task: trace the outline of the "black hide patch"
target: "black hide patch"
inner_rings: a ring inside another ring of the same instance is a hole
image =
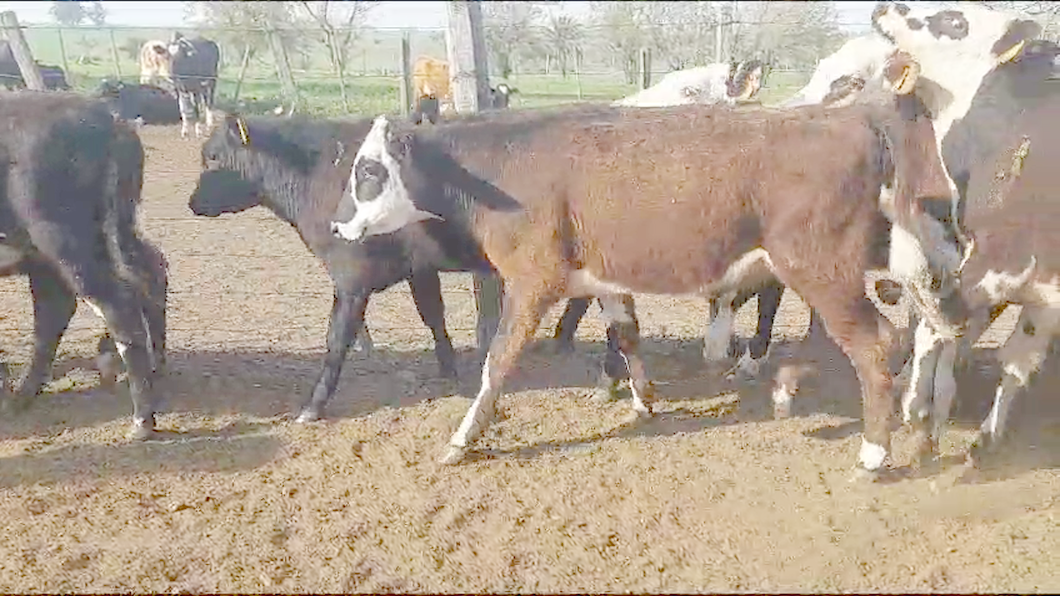
[[[924,22],[918,19],[914,18],[908,18],[906,21],[908,27],[912,30],[921,30],[924,26]]]
[[[969,24],[962,12],[955,10],[944,10],[928,17],[926,19],[929,32],[937,39],[945,36],[955,40],[960,40],[966,38],[969,34]]]
[[[829,91],[822,100],[823,105],[828,105],[842,100],[853,93],[860,91],[864,88],[865,82],[862,78],[850,75],[844,75],[831,83]]]
[[[356,163],[354,167],[355,178],[355,196],[358,202],[365,202],[373,200],[380,196],[389,178],[389,173],[386,168],[380,161],[362,157]]]

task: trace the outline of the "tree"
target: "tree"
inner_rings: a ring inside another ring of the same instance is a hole
[[[96,27],[101,27],[105,25],[106,17],[106,11],[103,6],[101,1],[85,2],[88,6],[84,8],[84,17]]]
[[[590,3],[593,21],[600,33],[601,40],[606,46],[609,53],[617,58],[629,84],[635,83],[638,71],[638,58],[640,50],[649,44],[649,38],[643,25],[646,21],[646,11],[653,2],[604,2],[594,1]]]
[[[542,44],[546,52],[555,60],[561,71],[563,78],[567,76],[570,62],[580,50],[584,35],[584,31],[580,23],[572,17],[564,15],[553,15],[548,20],[542,35]]]
[[[483,24],[487,45],[491,54],[490,62],[496,64],[502,78],[509,78],[521,58],[531,57],[538,42],[535,27],[541,15],[540,2],[498,1],[482,2]]]
[[[1031,17],[1043,26],[1043,37],[1054,40],[1060,39],[1060,4],[1049,1],[985,1],[980,3],[996,9],[1015,12]]]
[[[192,22],[212,30],[211,35],[218,43],[231,49],[233,55],[239,55],[249,46],[253,54],[262,55],[270,48],[268,33],[273,30],[278,32],[286,50],[290,52],[297,52],[305,43],[304,37],[294,27],[298,21],[291,2],[270,2],[243,0],[239,1],[208,1],[186,2],[186,10]]]
[[[320,42],[328,52],[328,57],[333,69],[339,78],[342,97],[345,107],[349,112],[350,106],[345,83],[345,76],[348,54],[367,13],[377,3],[364,0],[349,2],[333,2],[324,0],[313,2],[305,1],[299,2],[299,7],[320,30]]]
[[[765,59],[775,66],[790,68],[812,68],[820,56],[830,54],[843,42],[844,36],[839,29],[837,16],[833,2],[793,2],[771,2],[741,3],[741,12],[736,16],[739,23],[734,32],[733,47],[734,55],[745,57],[754,56]]]
[[[84,9],[81,2],[64,0],[55,0],[49,10],[55,20],[59,25],[71,27],[78,26],[86,17]]]

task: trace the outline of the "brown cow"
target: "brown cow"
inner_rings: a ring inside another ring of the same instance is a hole
[[[639,337],[631,297],[632,292],[726,296],[773,274],[818,310],[830,334],[850,358],[861,380],[866,426],[858,465],[870,475],[882,468],[890,449],[891,380],[886,361],[895,330],[865,295],[865,272],[885,265],[888,222],[885,211],[916,232],[917,213],[938,199],[948,206],[949,192],[937,155],[930,121],[920,112],[907,109],[916,97],[901,97],[899,109],[860,105],[837,109],[749,110],[697,106],[620,110],[616,119],[514,121],[506,128],[493,123],[454,124],[429,132],[401,131],[380,115],[357,154],[349,187],[332,227],[336,234],[352,241],[393,232],[417,220],[440,219],[473,232],[506,283],[503,316],[483,367],[481,390],[450,443],[444,463],[457,463],[491,420],[503,381],[549,306],[564,297],[598,296],[609,322],[617,324],[619,348],[629,368],[635,411],[651,416],[652,388],[637,349]],[[487,183],[461,167],[487,161],[500,164],[498,174]],[[882,187],[894,189],[894,207],[882,210],[880,200]],[[505,139],[499,151],[488,139]]]
[[[163,81],[168,81],[170,77],[170,55],[166,41],[152,40],[144,43],[141,47],[139,55],[140,72],[140,83],[147,85],[157,85]]]

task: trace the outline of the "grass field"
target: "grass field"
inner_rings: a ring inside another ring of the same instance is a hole
[[[290,54],[293,72],[299,91],[299,112],[318,116],[367,115],[398,109],[400,78],[400,32],[374,31],[365,35],[350,56],[347,76],[348,110],[343,104],[338,80],[318,46]],[[37,60],[45,64],[64,65],[64,57],[70,83],[78,90],[87,91],[95,89],[103,78],[120,78],[127,81],[137,81],[139,69],[134,53],[126,50],[150,39],[168,39],[172,31],[161,29],[63,29],[61,33],[54,27],[35,27],[27,30],[26,37]],[[598,61],[587,63],[581,76],[537,73],[514,74],[507,82],[520,91],[513,101],[516,106],[537,107],[583,101],[610,101],[636,92],[638,85],[627,83],[622,72]],[[241,55],[223,45],[217,108],[251,114],[268,112],[284,102],[274,66],[268,56],[252,60],[235,101]],[[770,75],[761,94],[763,104],[785,99],[808,79],[810,72],[779,71]],[[410,37],[413,58],[420,55],[445,56],[444,39],[437,31],[414,31]],[[661,71],[652,75],[657,80],[666,73]],[[494,77],[494,84],[502,81]]]

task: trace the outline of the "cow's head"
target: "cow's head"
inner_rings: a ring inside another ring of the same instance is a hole
[[[728,97],[736,101],[749,101],[759,92],[764,81],[767,66],[761,61],[755,60],[748,61],[731,63],[729,77],[726,83]]]
[[[947,104],[968,103],[979,88],[983,78],[996,67],[1019,56],[1027,42],[1032,40],[1041,33],[1041,26],[1033,21],[971,3],[961,3],[952,8],[942,10],[895,2],[885,2],[877,5],[872,16],[873,28],[901,49],[910,54],[921,66],[921,76],[943,88],[952,97]]]
[[[896,49],[889,41],[877,35],[866,35],[849,40],[834,53],[820,60],[809,82],[783,105],[789,107],[820,104],[831,106],[841,106],[852,102],[865,89],[883,88],[885,82],[882,75],[883,65]]]
[[[509,107],[511,95],[519,91],[505,83],[501,83],[495,88],[491,88],[491,99],[492,107],[496,109],[505,109]]]
[[[338,237],[351,241],[360,242],[371,236],[392,233],[415,222],[433,219],[442,220],[441,216],[421,210],[413,202],[409,182],[403,175],[411,169],[411,153],[414,139],[410,133],[397,134],[385,115],[378,116],[356,155],[346,192],[336,212],[337,221],[332,221],[332,230]]]
[[[196,215],[215,217],[223,213],[239,212],[260,204],[262,191],[254,184],[243,179],[238,172],[240,160],[246,160],[252,141],[252,133],[245,120],[237,114],[227,114],[204,142],[201,150],[202,168],[198,184],[189,202],[189,206]]]
[[[150,48],[157,56],[164,59],[168,58],[170,54],[169,50],[165,44],[160,42],[148,42],[151,43]]]

